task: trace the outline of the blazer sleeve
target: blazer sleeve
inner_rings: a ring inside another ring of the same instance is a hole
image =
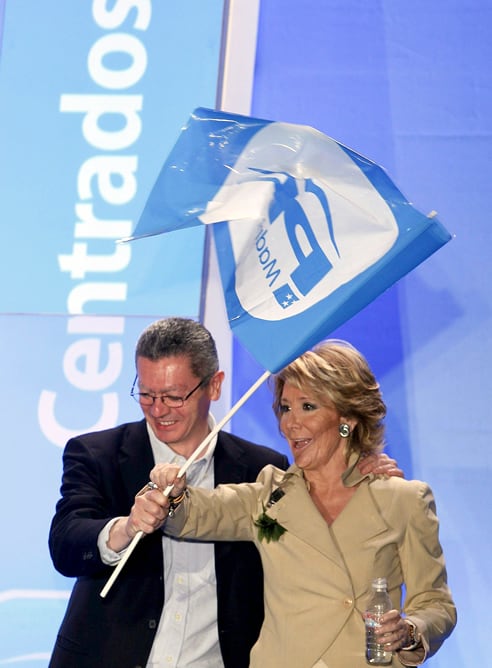
[[[97,546],[97,539],[100,531],[111,517],[103,496],[97,464],[86,447],[83,440],[75,438],[70,440],[66,445],[63,456],[63,473],[60,499],[57,504],[55,514],[51,524],[49,536],[49,548],[55,568],[64,575],[70,577],[92,574],[104,567]]]
[[[72,577],[96,575],[107,569],[100,557],[97,541],[100,532],[110,519],[129,514],[135,494],[148,478],[152,463],[150,444],[146,445],[146,429],[143,422],[131,423],[97,433],[87,434],[69,440],[64,449],[61,493],[50,528],[49,541],[50,552],[55,568],[65,576]]]
[[[203,540],[224,541],[254,541],[257,533],[253,519],[260,515],[270,495],[274,481],[279,480],[283,477],[284,471],[268,464],[260,473],[257,482],[219,485],[213,491],[195,487],[188,488],[185,499],[172,518],[168,517],[164,528],[165,534],[187,538],[198,538]]]
[[[413,651],[400,651],[398,655],[400,662],[404,665],[417,665],[436,652],[444,641],[451,633],[456,623],[456,609],[447,582],[447,575],[442,548],[439,539],[439,525],[434,497],[428,485],[422,482],[413,482],[411,487],[416,486],[417,490],[408,518],[406,529],[400,548],[400,555],[406,590],[404,610],[407,617],[416,624],[421,634],[423,647]]]
[[[188,488],[187,497],[173,517],[166,520],[165,529],[165,534],[187,538],[197,538],[201,540],[223,541],[247,541],[253,539],[251,514],[257,506],[258,490],[258,483],[243,483],[236,485],[220,485],[212,491],[199,488]]]

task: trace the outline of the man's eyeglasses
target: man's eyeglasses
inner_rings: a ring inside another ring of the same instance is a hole
[[[186,396],[182,397],[166,394],[153,395],[153,394],[134,391],[138,376],[136,376],[131,389],[130,394],[135,400],[138,403],[142,406],[152,406],[157,399],[167,406],[173,408],[181,408],[188,399],[202,386],[210,380],[211,376],[208,376],[201,380]]]

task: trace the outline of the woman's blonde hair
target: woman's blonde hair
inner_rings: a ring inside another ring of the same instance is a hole
[[[382,398],[379,384],[362,354],[346,341],[334,339],[328,339],[302,355],[274,376],[273,409],[279,421],[281,414],[281,399],[283,388],[286,383],[300,389],[308,390],[321,405],[333,405],[342,417],[349,419],[355,419],[357,423],[348,440],[349,450],[367,453],[380,451],[384,445],[384,426],[383,421],[386,414],[386,406]]]

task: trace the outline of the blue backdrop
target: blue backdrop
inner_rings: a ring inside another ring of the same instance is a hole
[[[134,377],[133,350],[138,334],[152,319],[171,314],[199,317],[204,236],[200,228],[169,237],[121,245],[116,240],[131,233],[163,160],[196,100],[213,107],[215,102],[222,28],[222,0],[139,3],[42,0],[0,0],[0,219],[2,238],[0,245],[0,402],[3,417],[2,464],[0,475],[2,546],[0,577],[0,664],[30,668],[46,666],[73,581],[57,575],[48,556],[47,533],[60,488],[62,447],[70,435],[141,417],[141,411],[128,394]]]
[[[394,0],[328,0],[265,0],[261,4],[258,45],[252,112],[254,116],[311,125],[383,165],[409,199],[424,213],[436,209],[442,222],[456,238],[334,334],[348,339],[365,353],[381,382],[388,409],[387,430],[388,451],[397,458],[407,476],[427,480],[435,491],[451,586],[458,608],[458,628],[428,666],[489,666],[489,604],[492,494],[490,489],[492,428],[488,419],[492,385],[492,282],[490,268],[492,233],[488,213],[492,172],[492,93],[491,54],[492,4],[489,0],[437,0],[433,2]],[[276,442],[280,450],[285,447],[267,406],[272,401],[266,387],[257,392],[233,419],[234,430],[261,442]],[[239,396],[261,373],[250,356],[237,346],[234,389]]]
[[[48,528],[59,489],[61,449],[66,434],[137,417],[140,413],[127,394],[133,377],[133,346],[138,333],[153,318],[168,314],[198,315],[203,234],[197,229],[134,243],[128,251],[115,251],[114,236],[135,222],[162,163],[193,107],[214,106],[220,38],[222,1],[141,2],[116,28],[107,28],[93,10],[102,3],[23,0],[0,0],[0,195],[0,326],[4,462],[0,473],[3,543],[0,577],[0,665],[45,666],[72,582],[55,574],[46,547]],[[381,382],[388,407],[388,448],[408,475],[430,481],[436,496],[451,585],[460,618],[455,632],[429,666],[488,666],[488,607],[491,492],[488,483],[492,467],[488,413],[491,385],[492,292],[489,267],[492,231],[486,215],[491,179],[492,108],[491,44],[492,6],[491,0],[437,0],[433,2],[394,0],[262,0],[261,5],[252,116],[311,125],[385,166],[404,193],[424,212],[435,209],[455,239],[334,334],[349,339],[366,354]],[[269,409],[271,398],[265,386],[235,416],[231,429],[254,440],[285,449]],[[100,120],[99,132],[83,132],[83,111],[67,111],[67,107],[93,103],[95,94],[126,95],[127,115]],[[236,343],[233,388],[237,399],[264,371]],[[89,226],[77,226],[91,212],[106,223],[107,237],[96,236]],[[117,50],[107,36],[114,31],[125,34]],[[91,160],[102,156],[118,158],[109,162]],[[103,139],[119,137],[109,149]],[[97,265],[98,256],[107,257],[105,267]]]

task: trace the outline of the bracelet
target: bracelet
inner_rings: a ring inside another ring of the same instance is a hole
[[[406,618],[405,621],[408,626],[408,634],[409,644],[401,648],[401,650],[410,651],[416,649],[421,643],[420,634],[416,626],[413,622]]]
[[[173,517],[178,506],[180,505],[184,498],[186,494],[187,489],[185,488],[178,496],[174,497],[169,496],[169,509],[168,516],[172,518]]]

